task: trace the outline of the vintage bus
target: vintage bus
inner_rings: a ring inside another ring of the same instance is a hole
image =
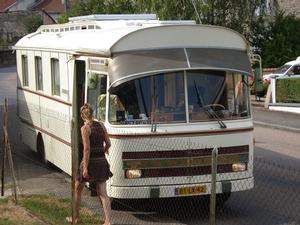
[[[75,120],[75,129],[79,129],[78,109],[86,101],[94,107],[95,118],[103,121],[108,131],[112,144],[108,158],[114,176],[108,181],[108,191],[110,196],[116,198],[161,198],[200,195],[209,195],[211,190],[211,153],[213,148],[218,148],[218,167],[216,190],[219,195],[228,197],[231,192],[248,190],[254,187],[253,168],[253,125],[249,95],[248,78],[251,74],[251,67],[248,55],[249,46],[243,36],[232,30],[223,27],[203,25],[198,25],[193,21],[159,21],[154,14],[139,15],[93,15],[71,18],[67,24],[43,25],[37,31],[22,38],[15,46],[17,58],[18,85],[17,90],[18,116],[21,122],[20,137],[25,144],[42,155],[45,161],[50,162],[70,175],[72,170],[72,146],[71,123]]]

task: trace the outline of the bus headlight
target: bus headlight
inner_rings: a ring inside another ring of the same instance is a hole
[[[232,165],[232,171],[235,172],[241,172],[246,170],[246,163],[235,163],[233,164]]]
[[[126,170],[125,175],[126,173],[126,178],[131,179],[140,178],[142,174],[141,170],[137,169],[133,170]]]

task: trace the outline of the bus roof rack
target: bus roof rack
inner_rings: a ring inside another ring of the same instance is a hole
[[[69,20],[70,22],[81,21],[87,21],[85,20],[92,21],[90,20],[97,21],[101,21],[120,20],[156,20],[157,18],[156,14],[93,14],[95,15],[80,16],[74,17],[70,17]]]

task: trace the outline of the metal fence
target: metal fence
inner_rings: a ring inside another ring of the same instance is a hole
[[[254,158],[254,168],[248,167],[248,170],[253,169],[254,173],[255,183],[254,188],[246,191],[234,192],[227,196],[222,196],[217,194],[215,207],[211,205],[212,200],[209,195],[205,196],[189,196],[177,198],[160,198],[129,200],[113,199],[113,206],[115,215],[114,220],[116,224],[214,224],[214,219],[216,224],[275,224],[293,225],[300,224],[300,189],[300,171],[293,168],[293,166],[287,167],[275,161],[258,158]],[[159,146],[166,149],[177,149],[180,144],[180,140],[174,141],[167,138],[156,142],[156,148]],[[233,173],[229,176],[225,173],[219,173],[216,177],[217,184],[221,180],[239,180],[239,173]],[[200,149],[204,146],[189,142],[185,142],[180,145],[188,145],[187,149]],[[242,186],[232,186],[231,189],[246,189],[252,184],[243,183]],[[97,203],[93,205],[98,211],[100,207]],[[166,179],[173,180],[173,176]],[[194,183],[193,185],[187,184],[186,186],[198,185]],[[210,171],[208,176],[213,177]],[[213,184],[211,184],[209,188],[213,188]],[[131,146],[136,144],[131,143]]]
[[[223,201],[224,197],[216,196],[216,207],[210,204],[211,200],[209,195],[174,198],[127,199],[112,199],[113,214],[112,219],[114,224],[123,225],[142,224],[183,224],[194,225],[204,224],[241,225],[255,225],[259,224],[278,225],[300,225],[300,171],[293,165],[287,166],[280,162],[270,159],[254,158],[254,167],[249,169],[253,169],[255,182],[254,188],[250,190],[231,193],[227,201]],[[16,139],[12,138],[18,123],[13,118],[10,122],[9,130],[15,175],[17,180],[17,187],[18,193],[23,195],[34,194],[54,195],[63,198],[71,198],[71,178],[51,164],[46,166],[39,159],[36,153],[30,151]],[[126,144],[125,148],[150,148],[163,149],[176,150],[181,147],[187,149],[213,149],[213,146],[206,146],[190,141],[184,141],[179,139],[165,138],[149,143],[136,139]],[[82,213],[89,211],[96,212],[96,216],[103,219],[103,211],[97,196],[91,196],[94,186],[84,188],[82,199]],[[13,183],[8,168],[5,172],[5,196],[13,195]],[[215,178],[217,183],[221,180],[239,180],[239,173],[234,173],[230,176],[226,173],[219,173]],[[208,189],[209,194],[213,185],[211,181],[213,176],[211,173],[212,165],[210,165],[205,178],[210,182]],[[164,179],[170,183],[177,179],[173,176],[165,175]],[[1,143],[0,152],[2,160],[3,148]],[[94,224],[83,220],[82,224]],[[230,188],[245,189],[245,187],[235,187]],[[166,170],[160,172],[171,173]],[[70,210],[73,203],[70,201]],[[10,109],[13,114],[15,109]],[[180,174],[183,171],[176,171]],[[243,183],[247,186],[251,184]]]
[[[217,195],[216,204],[215,208],[210,205],[211,199],[207,196],[190,196],[182,198],[176,198],[125,200],[117,199],[113,199],[114,217],[113,217],[115,224],[211,224],[221,224],[247,224],[276,224],[293,225],[300,224],[300,189],[300,171],[293,169],[293,167],[285,167],[269,160],[263,160],[256,157],[254,169],[255,185],[253,190],[231,193],[230,197],[226,202]],[[100,205],[87,201],[86,205],[99,211]],[[222,177],[217,175],[217,181]],[[235,175],[234,179],[239,179]],[[215,209],[215,211],[210,210]]]

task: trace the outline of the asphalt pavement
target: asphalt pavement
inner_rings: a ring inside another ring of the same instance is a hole
[[[251,96],[253,119],[255,125],[262,126],[271,127],[275,129],[280,129],[292,131],[300,133],[300,114],[296,113],[285,112],[279,111],[275,111],[264,108],[265,100],[264,98],[261,98],[260,101],[256,100],[254,96]]]

